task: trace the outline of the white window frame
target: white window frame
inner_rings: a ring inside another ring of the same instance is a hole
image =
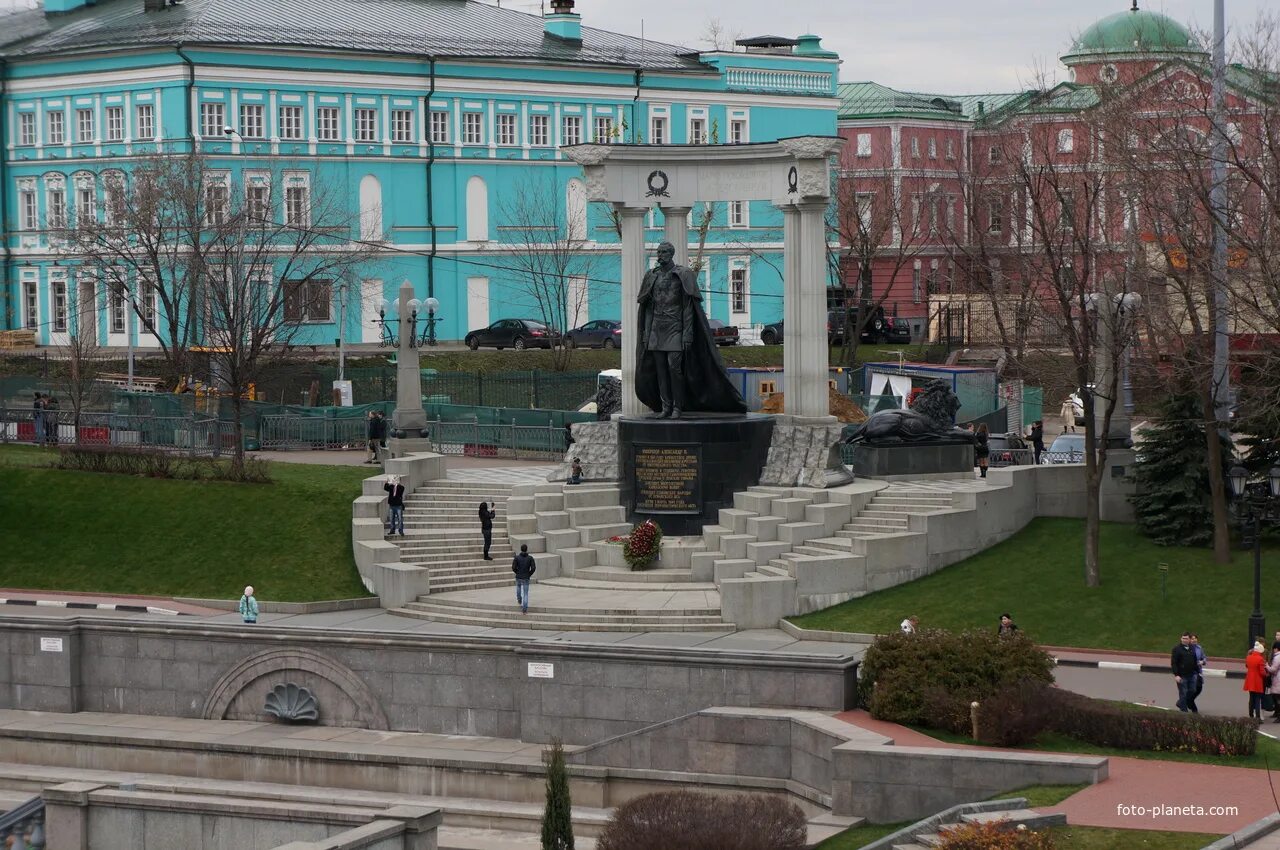
[[[378,124],[379,110],[373,107],[356,107],[353,111],[354,139],[360,143],[376,143],[378,139]]]
[[[729,122],[729,144],[745,144],[749,143],[749,123],[745,116],[731,118]]]
[[[729,227],[737,229],[749,227],[749,215],[750,205],[749,201],[730,201],[728,204],[728,221]]]
[[[597,144],[610,144],[615,141],[614,134],[614,118],[610,115],[598,115],[594,117],[592,129],[593,131],[592,141]]]
[[[66,142],[66,113],[58,108],[57,110],[52,110],[47,113],[47,144],[52,145],[64,145]]]
[[[224,224],[229,213],[230,197],[230,172],[218,172],[209,174],[206,178],[203,190],[204,194],[203,199],[206,226],[219,226]],[[215,189],[222,190],[215,193]]]
[[[929,137],[927,141],[927,147],[928,157],[931,159],[937,159],[938,155],[937,140],[935,137]]]
[[[546,114],[531,114],[529,118],[528,132],[530,147],[546,147],[551,144],[550,133],[550,116]]]
[[[430,114],[430,141],[434,144],[448,144],[450,140],[450,114],[443,110],[432,110]]]
[[[75,203],[76,228],[81,228],[88,222],[97,222],[97,209],[96,184],[94,175],[86,172],[82,172],[72,176],[76,188]]]
[[[19,189],[19,229],[23,231],[35,231],[39,229],[39,207],[37,191],[34,180],[28,185],[21,185]]]
[[[50,327],[52,332],[62,334],[68,333],[69,320],[68,282],[65,272],[58,275],[50,274],[49,285],[49,301],[51,308],[51,322]]]
[[[728,271],[730,323],[732,324],[735,316],[750,316],[750,269],[748,261],[740,259],[730,260]]]
[[[514,113],[497,113],[495,117],[495,145],[506,147],[513,147],[518,144],[517,125],[518,115]]]
[[[920,158],[921,154],[920,140],[918,135],[912,135],[910,139],[910,153],[912,158],[916,159]]]
[[[302,227],[309,227],[311,223],[311,210],[310,177],[309,172],[299,171],[287,171],[283,173],[284,196],[284,215],[286,224]],[[300,197],[302,203],[297,202]]]
[[[463,145],[485,145],[484,127],[485,123],[485,117],[483,113],[474,111],[463,112]]]
[[[669,122],[669,106],[664,106],[651,105],[649,109],[648,134],[647,143],[652,144],[666,144],[670,143]]]
[[[54,178],[45,177],[46,205],[46,224],[49,230],[56,230],[65,228],[67,224],[67,202],[65,181],[58,175]]]
[[[1074,152],[1074,132],[1073,128],[1062,128],[1058,130],[1056,149],[1058,153],[1070,153]]]
[[[124,107],[119,105],[104,107],[104,122],[106,126],[106,142],[120,142],[124,140]]]
[[[581,116],[577,115],[563,115],[561,123],[561,146],[581,144],[583,140],[582,132],[583,126],[583,120]]]
[[[19,112],[19,125],[18,142],[19,146],[33,146],[37,145],[36,113],[29,111]]]
[[[875,193],[855,193],[855,214],[863,232],[869,235],[874,223]]]
[[[858,133],[856,139],[856,156],[863,158],[872,156],[872,133]]]
[[[687,135],[688,144],[693,144],[700,145],[708,143],[707,118],[700,116],[694,116],[689,119]]]
[[[319,280],[293,281],[281,280],[282,287],[299,286],[302,295],[299,315],[293,318],[292,311],[287,309],[292,302],[287,292],[283,295],[282,314],[283,321],[301,324],[333,324],[334,281],[327,279]],[[313,287],[326,286],[328,290],[328,299],[324,301],[326,311],[323,316],[313,316],[311,308],[316,299],[313,294]],[[259,280],[270,280],[264,276],[259,276]]]
[[[391,111],[391,134],[392,142],[401,144],[414,142],[415,118],[413,109],[396,108]]]
[[[956,160],[956,153],[955,138],[947,138],[945,141],[945,159],[950,160]]]
[[[922,303],[922,262],[918,260],[913,261],[912,278],[912,303],[917,304]]]
[[[102,172],[101,178],[103,186],[103,220],[105,225],[112,225],[117,224],[117,212],[123,212],[123,206],[126,202],[125,187],[125,176],[123,172],[116,170]]]
[[[34,279],[27,279],[22,280],[23,302],[23,327],[30,330],[38,331],[40,324],[38,281]]]
[[[244,176],[244,210],[249,227],[263,227],[262,222],[273,222],[274,202],[270,173],[263,171],[245,171]]]
[[[239,133],[243,139],[265,139],[265,109],[262,103],[241,103],[239,107]]]
[[[135,141],[149,141],[155,138],[155,125],[154,118],[155,112],[153,103],[135,105],[135,124],[133,137]]]
[[[122,290],[122,284],[107,284],[108,318],[108,332],[109,338],[115,336],[123,336],[128,333],[128,315],[126,305],[126,295]],[[123,274],[118,269],[117,274]]]
[[[341,141],[341,112],[338,106],[321,106],[316,108],[316,122],[317,140],[324,142],[332,142]]]
[[[281,140],[297,141],[304,139],[303,116],[303,108],[299,105],[280,105],[277,112],[277,133]]]
[[[92,108],[78,108],[76,111],[76,143],[81,144],[94,143],[94,112]]]
[[[200,103],[200,122],[201,136],[208,139],[224,137],[226,124],[225,104],[214,101],[208,101]]]
[[[1001,235],[1004,231],[1004,203],[1003,199],[997,197],[987,199],[987,222],[986,233],[993,235]]]

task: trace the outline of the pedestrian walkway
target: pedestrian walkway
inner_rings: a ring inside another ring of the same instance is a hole
[[[462,467],[456,464],[459,459],[449,458],[449,469],[447,475],[448,480],[459,482],[489,484],[547,484],[547,476],[557,468],[553,465],[539,464],[529,464],[517,466],[470,466]]]
[[[1065,814],[1070,825],[1112,828],[1229,834],[1274,812],[1276,808],[1266,770],[1122,757],[1109,757],[1109,779],[1084,789],[1059,804],[1039,811]],[[837,714],[838,719],[890,738],[899,746],[971,749],[995,749],[943,742],[901,725],[877,720],[861,709]],[[1272,779],[1280,782],[1279,774]]]
[[[12,613],[29,613],[29,607],[62,609],[70,613],[96,613],[102,611],[118,611],[137,614],[210,616],[224,613],[219,610],[176,601],[168,597],[33,590],[0,589],[0,600],[5,600],[8,605],[16,606]]]

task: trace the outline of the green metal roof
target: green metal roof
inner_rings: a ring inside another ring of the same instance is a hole
[[[883,118],[906,118],[949,121],[971,121],[977,118],[979,103],[983,104],[984,113],[994,111],[1023,96],[1023,93],[996,93],[958,96],[899,91],[874,82],[839,83],[838,94],[841,100],[838,119]]]
[[[25,32],[21,41],[0,37],[12,45],[3,51],[9,57],[46,56],[63,52],[179,43],[304,47],[389,54],[426,54],[451,58],[485,58],[584,63],[709,72],[711,68],[697,59],[697,51],[583,26],[581,44],[546,35],[543,18],[473,0],[190,0],[152,12],[145,12],[142,0],[100,0],[94,5],[42,20],[37,33]]]
[[[1117,56],[1140,54],[1160,54],[1204,55],[1205,51],[1186,27],[1167,16],[1160,13],[1135,9],[1106,17],[1086,29],[1063,60],[1066,64]]]

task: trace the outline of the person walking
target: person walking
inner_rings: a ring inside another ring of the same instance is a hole
[[[1060,410],[1060,416],[1063,421],[1063,433],[1070,432],[1075,432],[1075,402],[1069,395],[1062,403]]]
[[[986,478],[987,474],[989,459],[989,431],[988,427],[984,422],[977,426],[976,433],[975,459],[979,468],[981,478]]]
[[[1045,450],[1043,426],[1043,420],[1038,420],[1032,424],[1029,437],[1033,447],[1033,464],[1040,465],[1041,461],[1041,457]]]
[[[58,430],[59,426],[58,414],[59,403],[55,396],[50,395],[45,397],[44,404],[44,420],[46,435],[46,442],[57,446],[59,440]]]
[[[1193,698],[1197,700],[1204,688],[1204,670],[1207,658],[1205,653],[1199,642],[1197,633],[1191,633],[1191,646],[1196,655],[1198,667],[1196,675],[1195,685],[1193,691]]]
[[[997,634],[1000,636],[1010,636],[1015,634],[1019,631],[1019,627],[1015,624],[1009,613],[1003,613],[1000,617]]]
[[[45,439],[44,414],[44,398],[43,394],[37,391],[33,397],[33,440],[38,445],[43,444]]]
[[[367,445],[369,452],[369,457],[364,463],[368,464],[377,463],[380,437],[380,427],[381,421],[378,410],[370,410],[367,415]]]
[[[1185,631],[1180,638],[1180,643],[1174,646],[1171,655],[1171,668],[1178,690],[1178,699],[1176,705],[1179,711],[1184,712],[1199,713],[1195,701],[1195,680],[1199,673],[1199,666],[1195,652],[1191,645],[1191,634]]]
[[[389,513],[389,535],[394,535],[398,532],[400,536],[404,538],[404,499],[405,489],[401,482],[400,476],[393,474],[383,488],[388,494],[387,498]]]
[[[1273,706],[1272,711],[1272,717],[1273,723],[1280,723],[1280,640],[1272,643],[1271,652],[1271,661],[1267,664],[1266,673],[1270,680],[1268,692],[1272,697]]]
[[[259,611],[258,603],[254,595],[254,588],[251,586],[246,586],[238,607],[239,612],[245,624],[253,624],[257,622]]]
[[[519,552],[513,559],[512,570],[515,575],[516,583],[516,596],[517,604],[520,605],[522,614],[526,614],[529,602],[529,586],[530,580],[536,571],[536,561],[528,552],[528,544],[522,544]]]
[[[1261,640],[1257,640],[1245,658],[1246,672],[1243,688],[1249,695],[1248,706],[1248,713],[1250,717],[1261,721],[1261,715],[1263,696],[1267,689],[1266,677],[1267,663],[1264,656],[1264,646]]]
[[[483,541],[483,559],[487,561],[493,560],[490,554],[490,550],[492,542],[492,521],[497,516],[494,503],[481,501],[479,508],[478,515],[480,522]]]

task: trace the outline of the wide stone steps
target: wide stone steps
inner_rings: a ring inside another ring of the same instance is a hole
[[[393,613],[439,622],[485,627],[506,627],[562,631],[647,632],[733,632],[734,625],[721,622],[718,609],[705,609],[696,613],[682,613],[666,610],[657,610],[647,613],[635,610],[621,610],[614,612],[591,610],[530,607],[528,614],[520,613],[512,591],[512,599],[509,607],[481,605],[471,607],[452,600],[421,601],[407,604],[404,608],[394,609]],[[537,586],[531,590],[536,599]]]
[[[635,571],[622,567],[598,566],[581,568],[575,571],[576,578],[609,583],[617,583],[622,582],[635,584],[692,582],[692,571],[688,569],[669,569],[663,568]]]
[[[537,600],[540,583],[535,580],[530,587],[535,604],[529,606],[529,616],[546,614],[569,615],[580,618],[607,617],[628,617],[645,620],[671,617],[719,619],[719,609],[710,607],[665,608],[601,607],[591,607],[568,605],[548,605]],[[419,598],[416,602],[406,603],[406,609],[427,610],[448,605],[450,611],[464,611],[481,612],[506,610],[505,604],[495,606],[492,602],[458,598],[442,599],[433,595]],[[512,582],[512,600],[514,604],[514,582]]]
[[[430,587],[433,594],[440,594],[457,591],[464,591],[505,587],[514,587],[513,575],[508,571],[504,576],[496,575],[487,577],[469,578],[462,580],[445,580],[437,583],[433,577]]]
[[[478,549],[473,552],[460,555],[431,555],[414,557],[409,563],[425,567],[430,571],[438,567],[453,567],[474,564],[478,565],[491,563],[484,561],[482,551]],[[514,556],[510,549],[502,550],[496,548],[491,550],[491,555],[495,563],[505,560],[508,565]],[[402,555],[402,561],[406,560]]]
[[[605,581],[580,578],[581,570],[572,577],[559,577],[547,579],[539,583],[559,587],[593,590],[610,590],[648,592],[655,591],[715,591],[718,587],[712,582],[677,582],[673,583],[633,582],[618,580],[609,580]]]
[[[473,562],[456,565],[427,567],[428,573],[433,581],[438,578],[449,579],[470,576],[479,577],[488,576],[503,576],[511,579],[510,559],[506,559],[505,563],[499,560],[487,561],[480,559]]]

